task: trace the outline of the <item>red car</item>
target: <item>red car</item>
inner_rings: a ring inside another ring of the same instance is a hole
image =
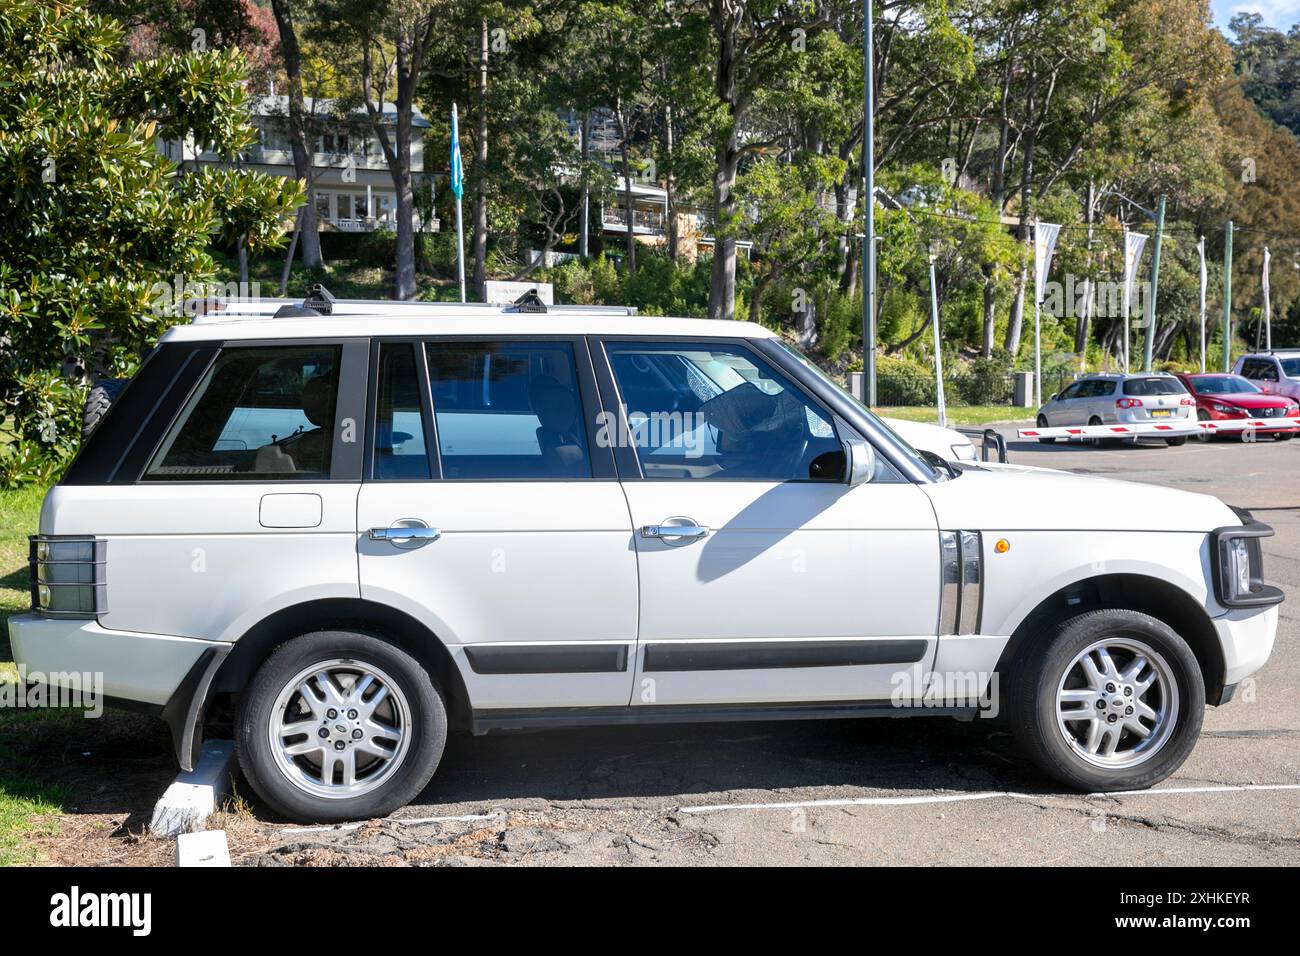
[[[1296,401],[1285,396],[1265,393],[1250,380],[1240,375],[1219,373],[1200,373],[1196,374],[1179,374],[1178,377],[1196,399],[1197,417],[1199,421],[1214,421],[1240,419],[1294,418],[1300,415],[1300,406]],[[1290,440],[1300,429],[1297,425],[1275,428],[1258,428],[1256,435],[1270,435],[1276,440]],[[1237,433],[1244,437],[1246,432]]]

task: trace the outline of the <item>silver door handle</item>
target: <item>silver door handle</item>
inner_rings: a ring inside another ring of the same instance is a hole
[[[383,528],[377,527],[368,529],[368,537],[372,540],[384,540],[392,542],[407,541],[412,539],[429,540],[437,540],[441,533],[439,529],[427,527],[415,526],[411,527],[389,527]]]
[[[641,536],[645,538],[685,538],[696,539],[706,537],[710,531],[709,527],[694,525],[645,525],[640,530]]]

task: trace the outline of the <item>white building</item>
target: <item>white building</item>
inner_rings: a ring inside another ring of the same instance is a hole
[[[332,100],[306,98],[304,105],[309,136],[313,139],[313,178],[320,231],[366,232],[378,229],[395,229],[396,196],[388,165],[363,105],[341,115]],[[243,166],[269,175],[296,176],[287,132],[289,99],[281,94],[253,98],[250,102],[251,121],[257,132],[257,142],[239,156]],[[206,149],[197,150],[193,142],[161,142],[159,150],[180,165],[228,165],[228,160]],[[417,182],[424,174],[423,139],[430,124],[418,109],[413,108],[411,153],[412,175]],[[391,143],[396,127],[395,106],[386,102],[381,109]],[[438,220],[422,224],[416,211],[416,229],[438,230]]]

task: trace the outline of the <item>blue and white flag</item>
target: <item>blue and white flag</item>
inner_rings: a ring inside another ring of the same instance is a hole
[[[450,188],[458,200],[463,196],[463,171],[459,139],[459,132],[457,106],[453,104],[451,124],[450,169]]]

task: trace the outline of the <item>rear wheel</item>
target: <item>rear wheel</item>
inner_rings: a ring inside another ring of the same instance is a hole
[[[1040,414],[1037,418],[1036,425],[1040,429],[1049,427],[1048,422],[1045,416]],[[1054,443],[1058,440],[1053,437],[1038,438],[1038,442],[1048,444]]]
[[[1085,440],[1094,447],[1101,447],[1114,444],[1114,440],[1100,437],[1092,437]],[[1088,422],[1088,426],[1100,426],[1104,424],[1099,416],[1092,416]]]
[[[241,703],[237,727],[239,765],[255,791],[280,814],[300,822],[331,822],[387,815],[416,796],[425,787],[438,765],[448,733],[444,699],[427,671],[411,655],[373,635],[343,631],[322,631],[299,636],[279,648],[259,669]]]
[[[1277,432],[1273,434],[1274,441],[1289,441],[1294,437],[1295,433],[1293,432]]]
[[[1187,436],[1178,436],[1180,437],[1168,438],[1166,440],[1167,446],[1176,447],[1186,444],[1187,440]]]
[[[1046,774],[1070,787],[1087,791],[1108,791],[1151,787],[1177,770],[1194,748],[1203,720],[1205,691],[1199,666],[1188,644],[1161,620],[1139,612],[1114,609],[1084,612],[1059,624],[1051,635],[1022,658],[1012,679],[1010,710],[1013,732],[1021,746]]]

